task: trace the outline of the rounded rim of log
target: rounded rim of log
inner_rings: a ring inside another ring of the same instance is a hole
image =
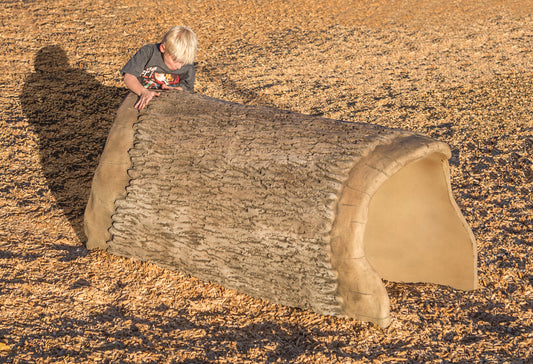
[[[379,271],[369,255],[366,239],[371,202],[385,182],[390,183],[401,170],[415,166],[419,163],[432,164],[437,170],[437,177],[442,179],[441,190],[449,196],[449,209],[455,209],[454,224],[458,236],[467,236],[474,241],[472,233],[454,201],[449,185],[448,159],[451,155],[449,147],[442,142],[411,134],[412,135],[399,135],[388,143],[376,146],[373,151],[360,159],[353,165],[341,191],[331,235],[331,262],[338,275],[338,298],[346,315],[377,323],[384,328],[391,322],[389,298],[382,278],[401,281],[394,276],[386,277]],[[476,283],[472,286],[472,271],[462,272],[462,283],[452,282],[455,286],[473,289]],[[427,279],[427,271],[419,273],[420,279],[408,277],[404,281],[422,281],[447,284],[438,277]]]

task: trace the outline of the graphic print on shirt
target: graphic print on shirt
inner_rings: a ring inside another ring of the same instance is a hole
[[[156,72],[157,67],[150,67],[146,69],[141,73],[142,84],[145,88],[152,89],[161,89],[161,85],[165,84],[170,87],[177,87],[179,84],[179,75],[175,74],[170,74],[160,73]]]

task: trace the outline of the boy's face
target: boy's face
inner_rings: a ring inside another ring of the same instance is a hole
[[[175,59],[175,57],[171,55],[167,52],[165,52],[165,46],[166,45],[162,44],[160,46],[160,50],[163,56],[163,60],[164,60],[166,66],[171,70],[176,70],[181,68],[184,64]]]

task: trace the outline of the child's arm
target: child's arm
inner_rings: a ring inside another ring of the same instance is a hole
[[[133,92],[139,96],[139,100],[135,103],[134,107],[138,109],[138,110],[142,110],[150,101],[154,96],[159,96],[159,92],[149,90],[142,86],[137,77],[133,75],[128,73],[124,73],[124,82],[128,88]]]

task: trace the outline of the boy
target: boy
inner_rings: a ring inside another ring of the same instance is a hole
[[[190,28],[183,26],[175,26],[166,33],[161,43],[145,45],[133,56],[121,70],[126,86],[139,97],[134,107],[139,110],[143,109],[153,97],[161,94],[156,90],[165,90],[174,89],[194,92],[195,69],[193,64],[197,49],[197,39],[195,34]]]

